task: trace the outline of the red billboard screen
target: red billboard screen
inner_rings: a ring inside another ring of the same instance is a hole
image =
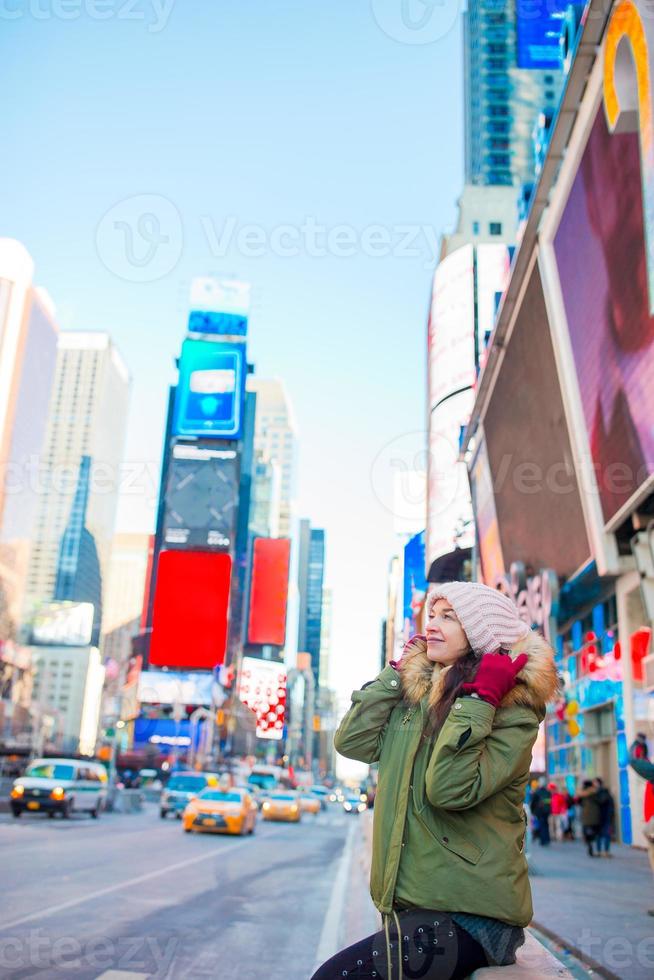
[[[248,641],[253,644],[267,644],[283,646],[285,641],[286,617],[290,552],[290,539],[255,538],[254,545],[248,631]]]
[[[156,581],[149,663],[158,666],[210,669],[224,661],[226,641],[232,562],[229,553],[218,553],[170,550],[160,552]]]

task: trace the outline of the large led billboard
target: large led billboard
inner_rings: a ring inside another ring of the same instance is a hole
[[[233,280],[222,280],[211,277],[198,277],[193,280],[191,285],[190,308],[188,332],[203,335],[245,337],[247,333],[248,317],[250,302],[250,283]]]
[[[592,462],[596,476],[605,526],[631,509],[631,502],[654,471],[654,318],[649,313],[648,287],[638,135],[632,132],[610,134],[600,105],[553,239],[555,257]]]
[[[561,49],[559,40],[563,29],[566,10],[570,4],[570,0],[516,0],[517,67],[528,69],[548,69],[555,70],[561,68]]]
[[[428,588],[425,572],[425,530],[411,537],[404,548],[403,577],[403,615],[404,637],[407,641],[412,634],[417,632],[418,619]]]
[[[237,521],[239,482],[238,456],[234,450],[220,450],[201,446],[177,443],[172,449],[165,495],[163,527],[163,542],[165,548],[215,548],[219,550],[232,550]]]
[[[248,629],[248,642],[254,644],[266,644],[283,646],[285,641],[290,553],[290,540],[285,538],[254,538]]]
[[[249,708],[256,712],[256,733],[259,738],[282,739],[285,717],[287,677],[284,667],[271,661],[245,656],[242,661],[239,688],[239,697]]]
[[[498,523],[493,482],[485,442],[480,431],[478,446],[470,471],[470,482],[475,518],[478,552],[483,582],[493,587],[503,574],[505,569]]]
[[[475,335],[474,255],[472,246],[467,245],[454,251],[439,264],[434,274],[428,333],[429,411],[433,410],[454,393],[475,384]]]
[[[183,342],[181,356],[179,360],[179,379],[176,392],[173,419],[173,435],[185,437],[199,437],[203,436],[236,440],[241,434],[246,371],[245,348],[243,344],[188,339]]]
[[[84,646],[91,644],[94,615],[94,607],[92,603],[62,600],[43,603],[36,611],[32,624],[31,642],[35,645]]]
[[[141,703],[172,705],[176,704],[208,706],[212,705],[213,672],[189,672],[148,670],[140,673],[138,683],[138,698]]]
[[[566,578],[575,575],[590,559],[590,548],[568,427],[543,287],[538,264],[534,264],[515,310],[513,326],[485,412],[483,426],[486,459],[479,458],[481,470],[487,472],[473,489],[475,494],[481,491],[482,524],[480,528],[486,561],[484,576],[491,575],[502,560],[505,571],[516,561],[536,569],[549,568]],[[492,502],[487,480],[491,480],[493,492]],[[501,537],[494,530],[495,514]]]
[[[232,563],[229,553],[165,550],[159,556],[156,579],[149,664],[155,666],[197,669],[211,669],[224,661],[226,644]]]

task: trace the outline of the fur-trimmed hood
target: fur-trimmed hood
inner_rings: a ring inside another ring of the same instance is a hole
[[[544,713],[546,704],[554,700],[559,689],[559,682],[552,648],[540,634],[533,630],[508,651],[510,657],[515,660],[520,653],[527,653],[528,661],[518,675],[516,685],[505,697],[500,704],[500,708],[512,706],[530,707],[540,713]],[[444,678],[450,668],[441,666],[428,660],[426,640],[418,639],[407,646],[401,660],[400,673],[404,697],[409,703],[416,704],[429,692],[429,710],[433,709],[440,700]]]

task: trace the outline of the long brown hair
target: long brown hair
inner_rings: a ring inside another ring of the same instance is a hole
[[[428,738],[437,736],[454,702],[458,696],[462,685],[473,680],[476,674],[481,657],[472,650],[455,662],[445,673],[440,699],[435,707],[431,712],[429,722],[426,728],[425,734]]]

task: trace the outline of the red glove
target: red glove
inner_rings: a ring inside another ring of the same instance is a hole
[[[408,640],[403,649],[403,655],[414,643],[422,641],[426,650],[426,636],[423,634],[415,634]],[[390,660],[389,663],[395,670],[401,670],[402,657],[400,660]]]
[[[492,653],[483,655],[474,681],[462,685],[461,693],[465,695],[476,694],[482,699],[497,707],[508,692],[515,686],[517,675],[528,661],[527,653],[522,653],[514,661],[507,654]]]

